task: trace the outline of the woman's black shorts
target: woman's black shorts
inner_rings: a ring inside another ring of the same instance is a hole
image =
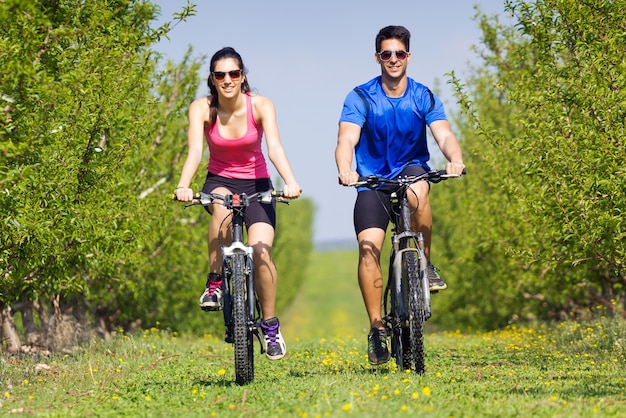
[[[240,194],[244,193],[250,195],[259,192],[263,192],[274,189],[270,178],[254,179],[238,179],[228,178],[208,173],[203,187],[201,192],[210,193],[218,187],[225,187],[232,193]],[[252,200],[246,209],[245,218],[246,225],[249,227],[253,224],[259,222],[270,224],[274,229],[276,225],[276,203],[268,204],[260,202],[256,200]],[[209,208],[205,206],[205,209],[210,213]]]
[[[363,190],[358,193],[354,208],[353,215],[354,228],[357,235],[364,230],[370,228],[379,228],[386,231],[388,225],[393,219],[393,215],[390,198],[391,190]],[[402,171],[399,175],[418,176],[426,172],[426,169],[420,166],[409,166]]]

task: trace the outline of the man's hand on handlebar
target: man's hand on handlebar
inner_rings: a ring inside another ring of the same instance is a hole
[[[359,181],[359,174],[355,171],[347,171],[339,173],[338,177],[339,183],[340,184],[344,186],[348,186]]]
[[[465,165],[461,162],[448,162],[446,166],[446,174],[453,175],[462,175],[465,168]]]

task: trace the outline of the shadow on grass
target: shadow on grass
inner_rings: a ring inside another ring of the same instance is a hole
[[[304,378],[314,376],[322,376],[345,375],[347,374],[361,376],[382,376],[394,373],[392,366],[387,365],[383,365],[379,367],[367,367],[363,365],[351,365],[349,366],[344,366],[328,367],[322,366],[315,368],[308,368],[303,370],[302,368],[292,368],[285,372],[285,374],[291,377],[300,377]]]
[[[583,393],[585,398],[594,399],[617,399],[623,395],[624,391],[623,382],[610,376],[596,376],[597,380],[593,381],[579,377],[558,377],[561,382],[555,381],[555,384],[560,384],[558,392],[560,397],[564,399],[578,399]],[[526,381],[522,380],[519,384],[508,390],[510,393],[527,396],[540,397],[546,397],[555,394],[554,385],[540,385],[533,381]]]
[[[234,380],[230,380],[226,378],[220,378],[218,377],[214,379],[208,378],[210,379],[198,379],[194,381],[201,386],[216,387],[220,387],[227,388],[236,387],[238,386]]]

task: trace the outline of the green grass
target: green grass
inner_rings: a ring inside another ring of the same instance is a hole
[[[432,332],[426,337],[428,372],[422,376],[398,371],[392,363],[376,368],[369,366],[366,359],[367,322],[355,277],[356,254],[346,253],[317,253],[301,292],[288,311],[281,316],[289,353],[281,362],[269,362],[257,354],[255,382],[243,387],[234,384],[233,348],[212,335],[196,338],[157,328],[149,329],[138,335],[120,335],[108,342],[97,341],[73,355],[57,355],[47,358],[6,358],[0,361],[0,416],[97,417],[139,417],[282,416],[305,417],[349,416],[516,417],[557,417],[624,416],[626,412],[626,379],[623,372],[626,361],[626,322],[602,318],[583,324],[573,322],[529,327],[513,327],[490,333]]]

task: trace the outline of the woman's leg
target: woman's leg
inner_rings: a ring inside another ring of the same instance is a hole
[[[264,321],[276,316],[276,299],[278,284],[278,280],[276,267],[272,258],[272,248],[275,232],[273,227],[268,223],[258,222],[251,225],[248,229],[248,244],[253,247],[253,256],[255,268],[255,288],[261,307]]]
[[[220,244],[225,245],[230,245],[232,236],[231,222],[228,220],[224,221],[226,217],[230,216],[231,210],[225,207],[219,202],[210,206],[211,217],[208,230],[208,251],[211,273],[221,274],[222,264],[222,257]],[[224,188],[217,188],[211,192],[224,195],[230,193],[228,189]]]

